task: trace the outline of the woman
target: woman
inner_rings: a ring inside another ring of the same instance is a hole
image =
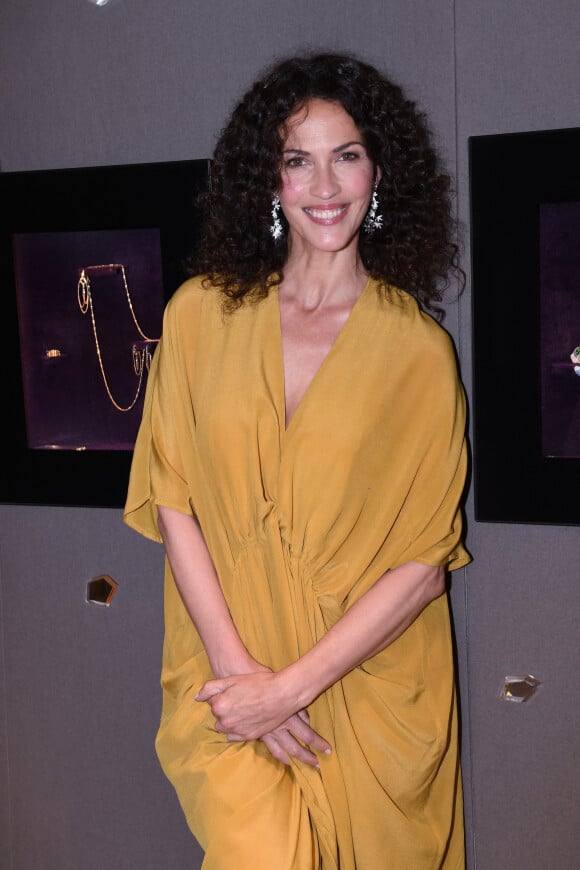
[[[161,762],[176,791],[189,824],[205,851],[204,869],[397,870],[463,866],[462,808],[453,666],[445,574],[470,560],[461,544],[459,504],[465,477],[464,401],[448,336],[425,310],[439,300],[441,281],[454,265],[447,178],[440,173],[423,120],[400,90],[371,67],[351,57],[324,54],[282,60],[248,91],[222,133],[214,157],[208,221],[198,263],[206,278],[194,278],[179,289],[167,306],[162,340],[154,356],[143,419],[135,450],[125,518],[136,530],[163,543],[167,554],[162,718],[156,745]]]

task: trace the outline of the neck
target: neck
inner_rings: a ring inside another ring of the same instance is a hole
[[[331,305],[348,303],[353,304],[360,295],[369,276],[356,252],[346,250],[338,252],[326,252],[316,251],[309,254],[302,253],[298,256],[291,251],[284,267],[284,279],[280,287],[280,293],[288,298],[292,298],[303,308],[314,309],[327,304]]]

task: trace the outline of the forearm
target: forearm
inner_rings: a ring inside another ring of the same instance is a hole
[[[219,583],[215,568],[200,528],[195,518],[159,505],[158,510],[158,525],[176,584],[185,606],[201,638],[215,677],[222,677],[237,673],[245,673],[257,670],[257,666],[240,639]]]
[[[268,670],[253,659],[244,646],[236,629],[221,589],[215,568],[199,525],[193,517],[159,506],[158,511],[158,524],[175,581],[185,606],[203,642],[214,676],[223,679],[232,675],[251,674]],[[312,750],[323,752],[331,750],[329,744],[309,727],[306,714],[294,715],[270,734],[264,729],[260,734],[273,757],[287,764],[293,756],[312,766],[319,762]]]
[[[272,731],[298,711],[306,708],[314,699],[356,667],[397,639],[430,602],[444,592],[444,573],[442,569],[411,562],[383,575],[308,652],[292,664],[277,672],[233,676],[207,682],[196,699],[210,703],[219,729],[240,739],[254,739]]]
[[[403,633],[429,603],[444,592],[445,586],[443,569],[410,562],[384,574],[305,655],[281,672],[287,691],[294,696],[296,708],[306,707],[320,694],[355,668],[389,645]]]

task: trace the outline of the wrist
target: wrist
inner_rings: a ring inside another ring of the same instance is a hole
[[[276,676],[280,683],[282,692],[292,705],[296,711],[304,709],[314,700],[318,693],[312,691],[312,685],[301,659],[299,659],[278,672]]]
[[[222,650],[212,656],[208,656],[212,672],[216,678],[221,678],[237,674],[246,674],[268,669],[255,660],[242,645],[241,648],[226,650]]]
[[[224,677],[229,677],[233,674],[249,674],[260,669],[261,665],[253,658],[238,637],[234,637],[229,643],[222,640],[218,649],[207,650],[207,655],[212,672],[216,679],[220,679]]]

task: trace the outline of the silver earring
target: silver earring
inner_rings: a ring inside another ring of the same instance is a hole
[[[379,201],[377,193],[377,188],[378,184],[375,184],[371,201],[368,211],[363,224],[365,231],[370,235],[383,226],[383,217],[377,213],[379,206]]]
[[[271,215],[273,220],[270,231],[275,241],[277,241],[283,234],[283,228],[279,218],[280,202],[279,196],[276,194],[272,201]]]

